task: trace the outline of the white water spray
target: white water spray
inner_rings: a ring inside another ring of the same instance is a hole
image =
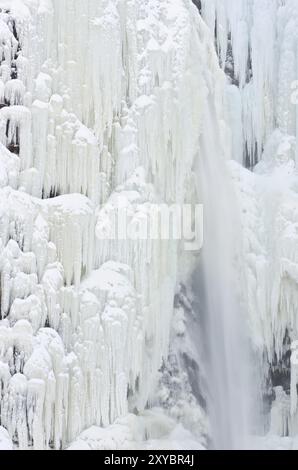
[[[243,306],[240,301],[239,290],[239,280],[241,276],[236,264],[239,260],[239,234],[240,228],[238,224],[237,209],[224,160],[220,158],[221,149],[218,137],[220,133],[213,118],[215,114],[210,100],[206,105],[205,125],[209,132],[202,132],[200,144],[201,155],[206,158],[199,158],[199,186],[203,200],[205,217],[204,226],[204,244],[199,276],[200,290],[203,294],[202,306],[204,339],[205,344],[206,376],[208,391],[208,408],[211,424],[212,447],[219,449],[241,449],[246,447],[249,433],[249,359],[246,336]]]

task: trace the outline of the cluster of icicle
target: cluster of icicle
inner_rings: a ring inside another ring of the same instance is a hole
[[[297,176],[298,146],[297,131],[298,127],[297,80],[298,2],[293,0],[203,0],[201,13],[211,30],[216,32],[215,39],[222,66],[231,78],[227,88],[227,102],[230,113],[230,124],[233,136],[233,149],[234,159],[254,169],[252,174],[235,163],[230,166],[238,192],[244,230],[243,252],[245,257],[248,292],[249,317],[254,341],[261,351],[265,347],[269,363],[281,360],[286,352],[285,340],[286,334],[292,342],[298,339],[298,180]],[[276,389],[276,399],[272,410],[271,431],[279,435],[298,434],[297,394],[298,372],[297,365],[292,364],[290,390]],[[265,375],[268,368],[265,363]]]
[[[149,0],[35,0],[29,1],[11,0],[10,12],[2,12],[0,16],[2,59],[0,70],[0,99],[3,104],[0,114],[0,270],[1,292],[0,353],[0,409],[1,423],[19,448],[64,448],[83,430],[92,425],[105,426],[132,410],[143,410],[155,385],[163,358],[167,356],[174,297],[178,278],[179,243],[142,241],[118,243],[114,240],[99,240],[97,236],[110,221],[110,209],[118,205],[128,207],[132,219],[141,221],[153,201],[182,202],[189,198],[193,184],[192,163],[196,155],[200,133],[204,131],[204,106],[212,99],[219,123],[224,121],[221,116],[224,76],[218,66],[210,34],[191,1],[171,0],[160,2]]]
[[[292,135],[296,135],[296,117],[297,109],[290,106],[291,96],[293,92],[292,83],[297,80],[297,54],[296,50],[297,36],[298,6],[296,0],[202,0],[202,14],[209,27],[216,35],[215,39],[222,66],[232,78],[233,85],[228,90],[228,102],[232,115],[232,129],[234,137],[234,159],[241,162],[243,157],[246,165],[251,167],[261,159],[267,140],[277,126],[281,130]],[[242,121],[242,129],[238,122]],[[246,147],[243,152],[242,146]]]

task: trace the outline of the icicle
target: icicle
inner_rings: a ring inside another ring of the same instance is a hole
[[[195,199],[193,167],[198,152],[201,135],[210,131],[205,119],[204,104],[207,97],[214,108],[214,118],[227,155],[231,144],[224,123],[224,74],[220,71],[210,32],[190,1],[172,0],[168,2],[70,0],[66,2],[45,0],[33,2],[14,2],[7,25],[0,23],[0,41],[4,58],[0,70],[0,93],[10,105],[0,110],[0,142],[19,156],[0,148],[0,200],[0,277],[1,287],[0,370],[4,393],[1,399],[2,423],[20,447],[63,449],[89,425],[107,426],[132,410],[143,411],[158,381],[159,370],[168,354],[175,290],[181,274],[180,243],[155,240],[120,241],[96,238],[111,222],[112,211],[121,204],[129,209],[131,220],[136,223],[145,222],[154,202],[182,203]],[[212,2],[210,9],[210,24],[218,20],[218,44],[223,63],[229,50],[227,14],[222,5],[218,15]],[[237,57],[239,80],[243,82],[245,53],[241,59],[239,49]],[[142,433],[160,436],[151,419]],[[241,114],[241,107],[235,96],[231,98],[231,108]],[[233,142],[234,154],[238,152],[241,142],[240,132]],[[235,30],[240,13],[229,20]],[[170,426],[161,421],[161,428],[170,433]],[[243,24],[243,45],[247,39]]]
[[[5,107],[0,110],[0,139],[3,144],[19,154],[21,162],[21,168],[26,169],[30,168],[32,155],[31,154],[31,113],[26,107],[20,106],[12,106],[10,107]]]
[[[25,87],[22,81],[17,79],[7,81],[5,85],[5,90],[4,94],[6,102],[10,104],[9,105],[13,106],[18,105],[23,105],[23,103],[25,92]]]

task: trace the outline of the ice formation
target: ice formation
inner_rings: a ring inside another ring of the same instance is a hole
[[[242,214],[244,267],[246,271],[248,316],[252,339],[257,350],[264,358],[261,374],[268,378],[268,371],[275,399],[271,411],[270,433],[282,436],[295,436],[297,432],[297,365],[291,361],[291,343],[297,339],[297,187],[297,49],[297,30],[298,6],[296,1],[289,0],[281,1],[254,0],[232,1],[202,0],[201,12],[206,22],[215,33],[214,38],[222,67],[228,76],[226,95],[230,126],[233,134],[232,141],[233,158],[254,171],[250,172],[235,162],[228,164],[235,184]]]
[[[291,135],[296,135],[296,108],[289,105],[293,93],[292,84],[296,79],[295,52],[297,12],[297,2],[290,0],[281,1],[277,0],[241,0],[237,2],[233,0],[202,0],[202,14],[211,30],[216,32],[216,42],[222,66],[230,77],[231,82],[227,99],[231,108],[235,124],[232,128],[235,139],[239,142],[239,131],[244,139],[245,149],[244,160],[247,165],[251,167],[261,159],[267,140],[277,127],[282,131]],[[235,119],[237,115],[242,115],[242,129],[239,129],[239,121]],[[234,158],[239,161],[239,156],[234,153]]]
[[[298,339],[297,306],[298,147],[297,142],[297,52],[298,8],[296,0],[0,0],[0,425],[0,448],[69,449],[163,448],[199,448],[213,438],[219,446],[230,447],[233,435],[222,441],[225,421],[234,435],[242,433],[244,401],[245,354],[234,354],[242,337],[239,309],[245,314],[251,343],[260,366],[257,372],[260,393],[267,394],[269,423],[262,425],[270,435],[257,444],[269,448],[279,436],[293,436],[283,445],[295,448],[298,425],[297,395],[298,365],[290,361],[290,342]],[[153,204],[196,203],[207,203],[208,239],[204,254],[184,252],[181,242],[162,240],[117,240],[107,237],[116,210],[124,207],[135,227],[144,227]],[[218,344],[213,344],[210,376],[200,349],[201,310],[203,304],[221,317],[208,316],[209,340],[215,327]],[[213,395],[218,423],[218,437],[206,416],[206,395]],[[210,300],[198,299],[205,285]],[[212,278],[218,298],[212,301]],[[193,274],[202,262],[202,277]],[[233,265],[238,275],[236,280],[229,267]]]
[[[209,31],[191,1],[173,0],[162,2],[137,0],[27,1],[14,0],[1,5],[0,29],[2,37],[0,136],[1,217],[0,222],[1,315],[0,332],[1,423],[17,447],[38,449],[65,448],[90,426],[107,426],[135,411],[142,412],[154,398],[155,389],[160,379],[160,369],[168,355],[176,289],[194,262],[183,258],[180,243],[163,240],[120,242],[99,237],[110,222],[110,211],[120,206],[128,207],[133,221],[140,222],[154,202],[183,203],[191,200],[195,187],[192,167],[208,101],[212,101],[218,121],[224,130],[222,100],[225,78],[219,67]],[[161,417],[156,425],[158,438],[170,434],[176,423],[170,419],[164,431]],[[198,420],[205,420],[204,413],[194,401]],[[150,426],[143,424],[145,437]]]

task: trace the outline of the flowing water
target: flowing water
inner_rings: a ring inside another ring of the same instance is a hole
[[[241,269],[239,238],[240,230],[234,196],[224,160],[221,157],[221,151],[218,139],[220,133],[213,121],[214,111],[209,103],[206,111],[205,130],[202,134],[200,145],[201,149],[198,167],[198,183],[204,208],[204,246],[198,274],[199,291],[202,298],[200,310],[203,324],[204,359],[206,363],[206,372],[208,411],[211,427],[212,447],[218,449],[240,449],[246,447],[250,430],[249,422],[251,389],[249,355],[246,336],[247,331],[244,307],[245,302],[240,301]]]

